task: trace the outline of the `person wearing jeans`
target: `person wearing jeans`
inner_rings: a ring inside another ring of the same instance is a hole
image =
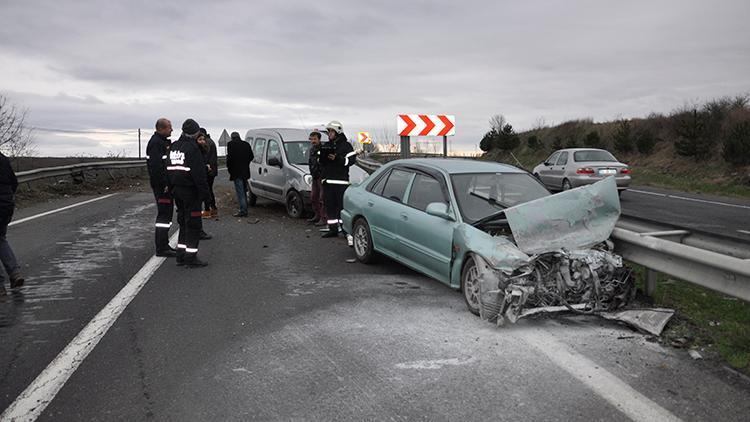
[[[24,284],[24,279],[20,273],[20,267],[13,251],[6,238],[8,226],[11,222],[15,206],[14,196],[18,186],[18,182],[9,160],[4,154],[0,153],[0,259],[10,279],[10,288],[15,289],[20,287]],[[0,269],[0,296],[5,295],[4,276]]]
[[[236,217],[245,217],[248,215],[247,204],[248,180],[250,177],[250,163],[254,157],[251,146],[246,142],[242,140],[238,132],[233,132],[230,136],[230,140],[227,144],[227,155],[226,159],[228,172],[230,177],[230,181],[234,182],[235,189],[239,206],[239,211],[232,216]]]

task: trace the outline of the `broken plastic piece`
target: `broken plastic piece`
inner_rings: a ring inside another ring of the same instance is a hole
[[[601,313],[602,317],[609,320],[615,320],[623,322],[638,329],[654,335],[659,336],[668,322],[674,314],[675,310],[662,308],[656,308],[654,309],[634,309],[612,312]]]

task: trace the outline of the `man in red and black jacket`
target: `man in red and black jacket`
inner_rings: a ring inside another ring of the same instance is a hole
[[[173,130],[171,122],[165,118],[161,118],[156,121],[155,131],[148,143],[146,152],[147,164],[151,185],[157,205],[157,213],[155,227],[155,234],[156,256],[165,257],[175,257],[175,250],[170,247],[168,243],[169,231],[172,224],[173,212],[173,198],[170,190],[167,170],[168,156],[171,142],[169,138]]]
[[[197,255],[202,225],[201,204],[209,198],[209,189],[207,181],[205,161],[196,141],[199,134],[200,125],[192,119],[187,119],[182,126],[182,134],[178,140],[171,145],[169,155],[169,164],[167,168],[170,182],[170,188],[173,193],[178,210],[178,218],[179,230],[177,250],[177,264],[192,267],[202,267],[208,264],[198,259]]]

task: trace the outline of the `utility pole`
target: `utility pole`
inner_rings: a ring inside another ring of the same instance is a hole
[[[141,130],[139,127],[138,132],[138,158],[141,159]]]
[[[448,156],[448,145],[447,136],[443,136],[443,152],[444,158],[447,158]]]

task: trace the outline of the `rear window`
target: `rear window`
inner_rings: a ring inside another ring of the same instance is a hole
[[[616,158],[608,152],[603,150],[586,150],[584,151],[576,151],[574,154],[574,162],[617,162]]]

